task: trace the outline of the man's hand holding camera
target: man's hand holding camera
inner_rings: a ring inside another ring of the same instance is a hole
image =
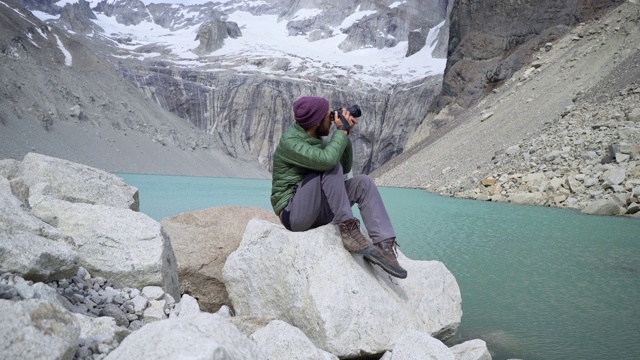
[[[361,111],[359,106],[354,104],[354,105],[338,110],[333,110],[332,112],[334,117],[332,120],[336,125],[337,129],[342,131],[346,134],[349,135],[352,127],[357,123],[356,118],[361,116]]]
[[[357,121],[350,113],[346,108],[342,108],[342,115],[337,111],[333,111],[334,118],[332,119],[335,124],[337,129],[343,131],[347,135],[349,135],[351,130],[357,123]]]

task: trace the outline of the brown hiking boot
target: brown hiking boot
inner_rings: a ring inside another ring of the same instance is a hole
[[[343,245],[348,251],[357,254],[367,254],[375,252],[376,250],[373,246],[364,236],[360,231],[359,220],[355,218],[339,223],[339,227]]]
[[[369,261],[380,266],[386,272],[395,277],[403,279],[407,277],[407,271],[401,267],[397,260],[397,254],[395,238],[389,238],[373,245],[378,250],[370,254],[366,254],[364,257]]]

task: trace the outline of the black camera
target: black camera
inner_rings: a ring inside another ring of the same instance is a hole
[[[350,114],[352,117],[356,118],[360,117],[362,115],[360,107],[356,104],[346,107],[346,109]],[[342,114],[342,108],[339,109],[336,109],[332,110],[332,114],[333,113],[337,112],[342,122],[344,129],[340,129],[343,130],[350,131],[350,126],[348,122],[344,117]],[[331,120],[333,121],[334,117],[332,116]]]

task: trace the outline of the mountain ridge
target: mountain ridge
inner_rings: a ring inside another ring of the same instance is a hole
[[[186,64],[182,66],[174,61],[181,58],[164,43],[144,40],[145,33],[134,35],[125,32],[118,34],[114,23],[105,22],[105,13],[98,13],[99,21],[91,23],[104,27],[106,37],[113,47],[102,48],[91,44],[96,35],[83,37],[96,53],[96,57],[111,56],[111,65],[141,91],[145,102],[151,100],[167,110],[194,124],[190,131],[205,131],[207,134],[189,135],[182,141],[180,131],[165,127],[163,131],[152,130],[152,144],[173,144],[182,149],[204,149],[215,147],[233,158],[257,159],[261,166],[268,169],[271,155],[281,133],[291,122],[289,111],[293,100],[302,95],[314,95],[327,97],[333,107],[359,102],[365,115],[353,136],[357,172],[367,173],[376,170],[373,175],[385,184],[383,173],[388,172],[390,167],[406,162],[411,153],[421,153],[422,148],[436,144],[435,148],[442,148],[451,164],[444,174],[413,169],[427,180],[414,183],[410,173],[393,182],[393,186],[421,187],[454,194],[460,191],[462,179],[468,177],[465,191],[471,189],[470,185],[478,175],[472,167],[482,166],[505,148],[494,148],[496,143],[517,142],[523,139],[509,138],[495,140],[493,144],[480,145],[481,151],[474,152],[468,171],[452,171],[459,168],[457,159],[452,159],[452,147],[437,140],[479,114],[487,115],[487,101],[484,97],[476,98],[476,94],[492,95],[491,89],[497,92],[523,81],[516,81],[510,72],[527,71],[516,66],[527,57],[520,56],[513,61],[496,52],[496,59],[505,59],[510,70],[502,74],[495,71],[492,77],[474,83],[473,72],[479,73],[477,69],[469,65],[459,68],[456,64],[469,64],[473,58],[460,60],[448,67],[449,76],[445,73],[444,80],[451,79],[452,74],[470,79],[467,86],[478,87],[473,94],[460,91],[460,103],[445,107],[437,114],[429,111],[447,102],[441,102],[442,94],[438,95],[442,87],[443,75],[437,71],[430,77],[427,71],[418,70],[405,81],[383,86],[382,82],[362,81],[369,87],[349,87],[358,76],[368,76],[367,67],[356,63],[342,65],[329,63],[323,64],[321,60],[301,56],[286,58],[255,52],[250,60],[231,56],[237,40],[250,35],[252,22],[257,19],[250,11],[265,11],[271,15],[282,19],[282,28],[294,33],[302,32],[307,45],[312,46],[331,40],[337,48],[351,33],[336,33],[336,28],[319,26],[331,12],[324,14],[316,9],[301,11],[303,7],[325,6],[331,2],[312,0],[296,2],[296,7],[287,14],[273,1],[257,10],[246,3],[230,2],[223,5],[231,9],[236,6],[241,10],[225,14],[221,6],[209,4],[208,12],[221,12],[220,21],[227,23],[227,36],[234,22],[237,26],[236,38],[226,38],[221,52],[216,56],[204,55],[199,57],[190,51],[196,47],[197,24],[184,22],[177,25],[183,29],[189,27],[191,33],[182,33],[187,42],[179,51],[189,51],[189,58],[183,58]],[[369,34],[379,26],[369,27],[368,22],[375,22],[380,13],[372,13],[374,8],[392,12],[398,11],[399,5],[412,8],[411,12],[418,8],[415,3],[385,1],[356,7],[350,1],[346,6],[352,10],[342,12],[340,17],[332,20],[336,23],[345,24],[351,13],[359,18],[348,26],[338,27],[339,31],[369,28]],[[450,30],[448,20],[437,25],[446,31],[436,33],[430,38],[420,31],[403,32],[403,49],[397,45],[386,49],[383,41],[382,51],[391,51],[398,55],[401,51],[403,59],[421,59],[414,54],[427,51],[431,53],[442,47],[434,41]],[[545,47],[545,41],[552,43],[572,28],[565,25],[556,26],[551,20],[548,30],[539,27],[533,30],[538,37],[524,37],[514,43],[506,50],[513,54],[516,45],[523,54],[536,52]],[[565,9],[561,4],[544,15],[551,17],[555,14],[575,14],[574,20],[556,19],[560,23],[573,24],[584,15],[586,19],[600,13],[609,6],[617,6],[623,2],[611,0],[604,4],[589,5],[589,0]],[[436,7],[440,13],[452,14],[452,18],[461,20],[460,8],[478,6],[474,1],[461,2],[458,9],[449,1],[438,1]],[[62,13],[74,8],[97,9],[106,2],[92,1],[88,2],[67,3],[64,7],[48,11]],[[187,14],[190,7],[150,4],[146,8],[150,14],[169,9]],[[454,27],[454,32],[450,34],[449,51],[453,53],[461,35]],[[141,2],[130,0],[116,2],[123,5],[140,6]],[[376,47],[375,39],[369,38],[360,47]],[[411,49],[410,38],[417,38],[417,45],[424,41],[422,47]],[[117,142],[120,147],[122,135],[108,137],[113,144]],[[71,104],[70,108],[82,111],[83,104]],[[54,2],[45,2],[44,6],[50,9],[56,7]],[[111,121],[110,126],[123,128],[119,121]],[[481,144],[485,139],[470,139],[465,141]],[[142,23],[143,15],[128,21]],[[80,39],[81,34],[68,33],[71,38]],[[476,46],[467,42],[463,49],[472,49]],[[46,126],[48,117],[44,116],[39,121]],[[311,69],[306,73],[295,73],[302,68]],[[192,174],[183,167],[177,172]],[[405,53],[417,50],[413,55],[407,58]],[[384,66],[377,66],[380,73],[386,71]],[[46,21],[51,24],[62,21],[56,19]],[[345,58],[353,54],[338,52]],[[394,35],[393,31],[389,30],[384,37]],[[119,114],[126,114],[127,109],[121,108]],[[524,1],[524,5],[533,6],[532,2]],[[497,14],[505,13],[511,10],[499,10]],[[496,83],[485,82],[495,77]],[[57,110],[58,115],[69,110]],[[67,118],[74,120],[74,115],[68,114]],[[394,23],[386,18],[384,24]],[[505,6],[518,7],[520,3]],[[483,105],[472,107],[478,101]],[[505,40],[512,37],[504,33]],[[196,70],[190,70],[187,66],[194,66]],[[332,8],[333,12],[341,11],[337,8]],[[476,20],[475,26],[483,26]],[[484,17],[491,12],[482,12]],[[172,26],[169,21],[163,26]],[[123,106],[124,101],[115,104]],[[444,96],[452,95],[445,91]],[[290,22],[295,17],[296,22]]]
[[[137,10],[138,16],[121,19],[124,23],[139,23],[134,27],[118,23],[118,14],[142,5],[138,0],[112,2],[67,2],[64,7],[53,11],[53,15],[31,10],[52,26],[60,26],[71,37],[81,42],[114,66],[123,76],[164,109],[178,115],[209,135],[230,154],[251,153],[265,169],[269,169],[271,153],[282,132],[292,121],[290,111],[292,102],[301,95],[314,95],[327,97],[334,108],[360,102],[366,118],[353,134],[354,150],[357,157],[353,170],[359,172],[369,172],[402,151],[408,135],[422,119],[430,100],[438,91],[444,59],[431,60],[430,52],[436,50],[437,31],[442,25],[436,26],[431,39],[427,34],[424,44],[413,48],[413,55],[406,57],[409,39],[393,47],[380,49],[364,44],[364,49],[345,53],[337,47],[349,35],[341,30],[331,29],[331,34],[322,39],[313,39],[311,33],[317,30],[315,26],[340,8],[330,7],[327,13],[317,9],[309,13],[300,9],[292,14],[314,21],[304,26],[298,24],[296,28],[309,34],[301,36],[287,36],[287,22],[275,23],[275,15],[261,7],[268,15],[257,16],[237,9],[248,10],[245,2],[209,3],[204,7],[150,4],[147,8],[153,14],[172,9],[185,15],[177,20],[194,19],[177,31],[169,31],[143,19],[150,14]],[[375,22],[373,10],[359,11],[360,7],[353,6],[355,13],[343,12],[333,20],[343,25],[345,30],[355,24],[367,21],[367,15]],[[222,15],[213,22],[198,23],[201,14],[222,11],[226,7],[235,11]],[[401,8],[412,2],[392,4],[386,1],[367,5],[379,9]],[[379,32],[375,26],[368,30],[358,30],[367,42],[371,34]],[[110,6],[111,18],[95,9],[105,9]],[[89,33],[77,33],[68,27],[83,29]],[[251,39],[265,41],[262,45],[252,44]],[[420,97],[408,97],[409,89]],[[325,2],[306,2],[316,7]],[[424,70],[434,66],[433,75]],[[74,19],[71,25],[61,20]],[[88,8],[96,18],[87,15]]]
[[[0,2],[0,59],[1,86],[0,124],[0,157],[20,159],[28,152],[38,152],[101,168],[113,172],[136,172],[143,173],[209,175],[266,178],[270,176],[250,155],[241,151],[232,153],[213,138],[157,106],[118,74],[115,68],[81,43],[32,17],[28,11],[20,12],[18,3],[10,0]]]
[[[612,205],[606,215],[635,214],[638,201],[640,178],[639,156],[640,142],[640,68],[637,61],[640,57],[640,7],[636,1],[629,1],[610,11],[602,17],[582,23],[565,35],[537,49],[533,61],[488,94],[476,104],[454,115],[445,110],[431,116],[410,139],[407,151],[375,171],[372,175],[380,185],[419,188],[449,196],[496,201],[521,202],[522,197],[527,196],[526,204],[553,206],[584,210],[595,204]],[[439,120],[444,121],[437,135],[430,134],[429,123],[434,124]],[[617,173],[623,174],[618,182],[609,177]],[[627,148],[623,154],[619,149],[620,144]]]

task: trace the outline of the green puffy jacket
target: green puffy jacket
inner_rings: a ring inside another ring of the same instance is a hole
[[[294,192],[295,186],[299,184],[310,171],[328,171],[337,165],[339,160],[345,173],[351,172],[353,154],[351,141],[348,136],[341,131],[335,131],[330,141],[325,143],[322,139],[312,137],[301,127],[296,122],[284,132],[276,149],[274,155],[272,171],[272,183],[271,202],[274,212],[278,215],[285,208]]]

